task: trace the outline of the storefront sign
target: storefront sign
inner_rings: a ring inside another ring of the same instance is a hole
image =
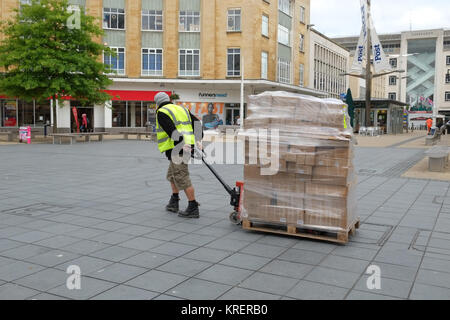
[[[200,92],[198,96],[202,99],[210,99],[223,98],[227,98],[228,96],[228,94],[226,93],[204,93]]]

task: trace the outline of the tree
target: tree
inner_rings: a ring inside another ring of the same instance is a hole
[[[56,100],[60,100],[64,97],[73,97],[80,101],[83,105],[96,103],[100,104],[111,99],[110,95],[103,91],[113,82],[105,75],[111,72],[110,66],[103,64],[100,58],[103,52],[114,55],[112,51],[101,43],[95,42],[95,38],[101,38],[103,32],[95,18],[84,13],[83,7],[76,10],[68,5],[68,0],[32,0],[30,5],[22,5],[20,11],[18,9],[12,20],[0,24],[0,31],[5,35],[5,39],[0,43],[0,68],[4,70],[0,75],[0,92],[9,96],[28,101],[36,100],[40,102],[50,99],[53,101],[53,132],[57,132]]]

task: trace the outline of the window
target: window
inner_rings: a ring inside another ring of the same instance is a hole
[[[299,70],[300,74],[299,83],[300,86],[304,86],[304,64],[300,64],[299,67],[300,69]]]
[[[267,79],[268,77],[268,53],[263,51],[261,57],[261,78],[263,79]]]
[[[240,49],[238,48],[231,48],[233,49],[228,49],[227,56],[227,76],[240,76]]]
[[[241,31],[241,9],[229,9],[228,12],[228,31]]]
[[[389,84],[390,86],[394,86],[397,85],[397,76],[390,76],[389,79]]]
[[[289,46],[290,46],[290,30],[285,27],[281,25],[278,25],[278,42],[284,45]]]
[[[391,68],[395,68],[393,69],[397,68],[397,58],[391,58],[389,61],[391,66],[393,67]]]
[[[103,10],[104,14],[103,27],[106,29],[121,29],[121,30],[125,29],[125,11],[124,9],[112,8],[104,8]]]
[[[196,11],[180,11],[179,22],[179,31],[182,32],[199,32],[200,30],[200,12]]]
[[[446,78],[445,82],[446,84],[450,84],[450,70],[448,70],[448,73],[446,75],[445,80]]]
[[[285,83],[290,84],[291,82],[291,62],[288,60],[284,60],[286,59],[279,58],[278,61],[278,81],[282,83]]]
[[[199,69],[200,61],[200,50],[196,49],[180,49],[179,58],[179,76],[200,76],[200,67]]]
[[[162,31],[163,29],[163,15],[162,11],[152,10],[142,10],[142,30],[149,31]]]
[[[262,15],[262,35],[269,37],[269,17],[265,15]]]
[[[450,92],[446,91],[448,92],[445,92],[445,101],[450,101]]]
[[[304,48],[304,44],[305,36],[302,34],[300,34],[300,41],[299,46],[300,52],[304,52],[305,51]]]
[[[396,100],[397,98],[396,96],[398,95],[394,92],[390,92],[388,96],[389,100]]]
[[[306,23],[306,11],[305,7],[301,6],[300,7],[300,22],[304,24]]]
[[[104,64],[109,65],[110,65],[113,74],[115,73],[119,75],[124,75],[125,73],[125,48],[110,47],[112,48],[109,48],[117,54],[117,56],[115,57],[110,55],[106,53],[104,55]]]
[[[291,15],[291,1],[289,0],[279,0],[279,10],[289,15]]]
[[[163,73],[163,49],[142,49],[142,76],[161,76]]]
[[[446,65],[450,65],[450,56],[446,56]]]

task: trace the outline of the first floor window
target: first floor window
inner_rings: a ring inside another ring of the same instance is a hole
[[[291,61],[285,59],[279,58],[278,61],[278,81],[282,83],[285,83],[290,84],[291,82]]]
[[[304,64],[300,64],[299,66],[300,78],[299,82],[300,86],[304,86]]]
[[[268,77],[268,53],[266,52],[262,52],[261,61],[261,78],[263,79],[267,79]]]
[[[450,56],[446,56],[446,64],[449,65],[450,65]]]
[[[445,101],[450,101],[450,92],[445,92]]]
[[[236,76],[240,76],[240,49],[238,48],[231,48],[233,49],[228,49],[227,56],[227,76],[232,76],[230,77]]]
[[[397,83],[397,76],[390,76],[389,79],[389,85],[391,86],[395,86]]]
[[[125,29],[125,11],[124,9],[116,8],[104,8],[103,11],[104,12],[103,27],[106,29],[121,29],[121,30]]]
[[[179,58],[179,76],[200,76],[200,49],[180,49]]]
[[[388,96],[390,100],[396,100],[396,98],[397,94],[394,92],[390,92]]]
[[[179,31],[182,32],[200,32],[200,12],[198,11],[180,11],[179,18]]]
[[[161,76],[163,73],[163,66],[162,62],[163,58],[163,49],[142,49],[142,76]]]
[[[104,64],[109,65],[111,69],[112,73],[115,73],[119,75],[124,75],[125,73],[125,48],[123,48],[111,47],[110,49],[117,54],[115,55],[117,56],[113,56],[106,53],[104,55]]]
[[[229,9],[228,12],[228,31],[241,31],[241,9]]]
[[[449,71],[446,75],[446,79],[445,77],[446,81],[445,80],[446,84],[449,84],[450,82],[450,69]]]

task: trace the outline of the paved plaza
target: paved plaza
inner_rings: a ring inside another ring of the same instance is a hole
[[[263,299],[450,299],[450,182],[402,178],[402,174],[423,159],[425,149],[419,148],[384,147],[379,148],[357,147],[355,164],[358,175],[358,210],[363,224],[349,244],[344,245],[245,231],[229,222],[228,216],[232,209],[224,189],[204,166],[191,166],[191,172],[201,210],[201,219],[186,220],[163,210],[170,196],[170,188],[165,178],[168,162],[157,151],[156,144],[146,141],[107,141],[100,143],[68,145],[0,145],[0,299],[227,299],[240,300]],[[217,169],[231,185],[242,178],[242,165],[216,165]],[[66,285],[67,267],[75,264],[81,268],[81,290],[69,290]],[[381,269],[381,289],[368,290],[366,269],[373,264]],[[186,197],[182,195],[182,210],[187,204]]]

